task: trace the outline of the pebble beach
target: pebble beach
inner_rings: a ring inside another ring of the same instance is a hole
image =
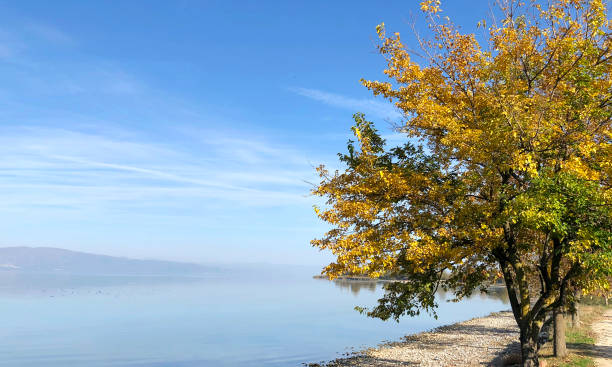
[[[502,366],[521,351],[518,343],[519,331],[515,321],[510,311],[492,313],[485,317],[476,318],[447,326],[443,326],[429,331],[407,336],[400,341],[388,343],[362,351],[351,357],[338,359],[324,364],[311,364],[308,366],[345,367],[379,367],[402,366],[421,366],[425,367],[442,366]]]

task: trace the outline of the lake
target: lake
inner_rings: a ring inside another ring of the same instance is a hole
[[[385,340],[396,340],[404,335],[510,308],[503,294],[492,296],[477,295],[460,303],[445,303],[443,294],[438,295],[441,300],[438,321],[427,315],[404,319],[399,323],[366,318],[353,310],[354,306],[371,306],[382,293],[381,287],[375,283],[334,282],[311,278],[319,269],[279,267],[271,268],[249,267],[235,271],[200,277],[134,277],[104,276],[28,275],[5,272],[0,274],[0,366],[23,367],[57,366],[180,367],[213,366],[252,367],[299,366],[303,363],[334,359],[361,347],[374,346]]]

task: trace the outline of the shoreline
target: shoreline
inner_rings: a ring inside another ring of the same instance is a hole
[[[399,341],[383,343],[377,346],[356,352],[354,356],[335,359],[333,361],[304,364],[308,367],[376,367],[409,366],[415,365],[431,367],[438,366],[463,366],[486,365],[492,366],[503,365],[521,351],[518,343],[519,331],[511,311],[501,311],[492,313],[483,317],[479,317],[445,326],[441,326],[431,330],[405,336]]]

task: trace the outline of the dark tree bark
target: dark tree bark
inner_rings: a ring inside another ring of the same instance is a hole
[[[532,318],[529,312],[529,308],[525,306],[530,304],[529,298],[528,287],[526,280],[520,276],[515,277],[515,273],[514,269],[521,269],[521,264],[517,263],[511,263],[510,258],[512,258],[516,261],[516,257],[510,256],[502,250],[498,250],[494,252],[499,262],[505,282],[513,314],[520,330],[520,337],[522,364],[523,367],[535,367],[539,366],[538,353],[538,337],[543,324],[542,320],[545,314],[542,312],[538,318]]]
[[[528,266],[518,254],[515,238],[511,230],[505,229],[507,247],[494,249],[493,254],[498,261],[505,281],[513,313],[520,330],[520,338],[523,367],[530,367],[539,366],[538,354],[539,348],[539,337],[547,315],[553,314],[553,318],[555,333],[554,341],[555,355],[563,356],[567,354],[565,340],[565,321],[563,315],[568,299],[567,293],[570,281],[579,269],[578,264],[572,264],[568,270],[564,272],[561,267],[563,242],[557,238],[552,238],[552,250],[542,253],[538,263],[542,265],[539,269],[542,281],[542,288],[537,297],[530,290],[530,285],[528,277]]]
[[[523,367],[539,367],[538,353],[537,346],[537,342],[532,340],[531,335],[527,330],[521,330],[521,335],[520,340],[521,344],[522,364]]]

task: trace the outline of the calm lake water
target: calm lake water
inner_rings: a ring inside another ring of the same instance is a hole
[[[121,277],[0,274],[0,366],[55,367],[85,366],[158,367],[234,366],[246,367],[299,366],[303,363],[334,359],[356,348],[376,345],[385,340],[395,340],[404,335],[509,308],[503,296],[490,297],[478,295],[460,303],[441,302],[438,321],[426,315],[415,318],[405,318],[399,323],[369,319],[353,310],[354,306],[374,305],[383,290],[374,283],[331,282],[312,278],[317,269],[299,269],[281,268],[264,272],[252,267],[229,275],[217,274],[201,278]]]

